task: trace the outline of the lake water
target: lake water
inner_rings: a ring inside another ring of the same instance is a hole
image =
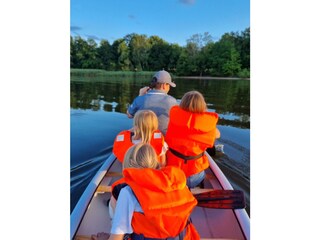
[[[79,77],[71,76],[71,91],[70,95],[71,105],[70,132],[71,138],[70,143],[71,148],[70,165],[71,165],[70,176],[71,211],[72,211],[83,191],[104,161],[111,154],[113,141],[116,135],[122,130],[131,128],[132,124],[132,119],[128,119],[125,113],[128,106],[138,94],[140,88],[144,86],[148,85],[150,79],[143,77]],[[184,93],[191,90],[197,90],[203,94],[207,103],[209,111],[217,112],[219,115],[218,127],[221,133],[221,138],[216,141],[216,144],[223,144],[225,154],[227,157],[227,164],[241,172],[246,178],[250,178],[250,81],[246,80],[220,80],[198,79],[174,79],[177,85],[177,88],[171,88],[169,94],[180,100]]]

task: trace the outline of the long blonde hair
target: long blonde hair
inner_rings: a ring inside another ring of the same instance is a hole
[[[133,120],[134,132],[134,138],[136,139],[140,139],[144,143],[150,143],[152,136],[153,132],[158,129],[158,119],[156,115],[153,111],[149,110],[139,110],[135,115]]]
[[[206,103],[204,98],[202,94],[200,92],[196,91],[190,91],[186,93],[185,93],[181,100],[180,104],[179,105],[183,110],[195,113],[202,113],[206,111],[207,109]]]
[[[150,144],[146,143],[138,143],[129,148],[126,153],[124,158],[123,165],[123,169],[128,168],[146,168],[159,169],[159,164],[158,162],[156,153],[154,149]]]

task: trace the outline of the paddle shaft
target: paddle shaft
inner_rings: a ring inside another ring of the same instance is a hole
[[[210,208],[231,209],[238,209],[245,208],[246,204],[245,205],[245,200],[243,192],[239,190],[212,190],[212,191],[196,194],[193,196],[197,199],[198,203],[197,206],[201,207]]]

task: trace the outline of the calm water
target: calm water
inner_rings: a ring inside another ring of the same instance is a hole
[[[71,170],[70,174],[71,180],[71,212],[85,188],[104,161],[111,154],[113,141],[117,133],[132,126],[132,120],[127,118],[125,114],[127,107],[137,95],[140,88],[149,84],[149,78],[142,78],[114,77],[110,79],[98,77],[71,77],[71,120],[70,124],[71,134]],[[249,176],[250,168],[250,81],[244,80],[216,80],[184,79],[174,79],[177,85],[177,88],[171,88],[169,94],[180,100],[184,93],[191,90],[198,90],[203,94],[208,105],[209,111],[216,111],[219,115],[218,127],[221,133],[221,137],[216,144],[223,144],[225,153],[232,165],[241,171],[244,175]]]

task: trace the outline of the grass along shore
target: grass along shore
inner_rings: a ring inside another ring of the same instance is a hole
[[[70,75],[73,76],[117,76],[130,77],[138,75],[138,76],[145,77],[149,77],[151,78],[156,71],[108,71],[100,69],[70,69]],[[222,77],[202,76],[177,76],[173,74],[169,71],[173,78],[194,79],[203,79],[224,80],[250,80],[250,78],[246,78],[228,77]]]

